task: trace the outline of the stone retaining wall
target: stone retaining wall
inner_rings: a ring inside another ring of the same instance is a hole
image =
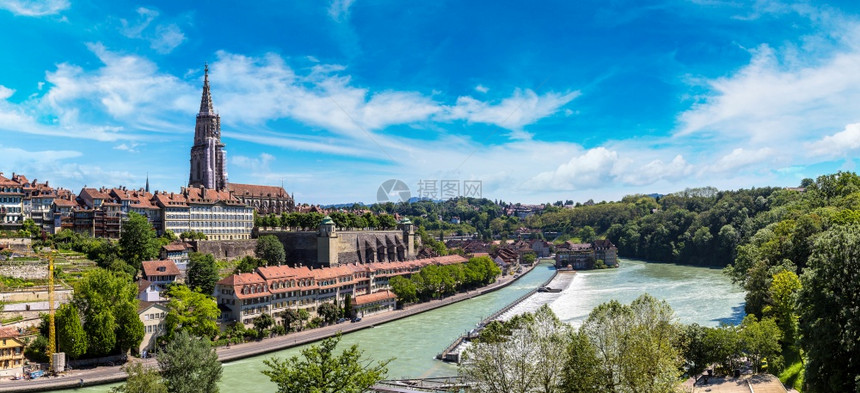
[[[256,239],[247,239],[245,240],[232,240],[194,241],[190,242],[197,252],[211,254],[217,259],[235,260],[240,259],[246,256],[253,256],[256,245]]]

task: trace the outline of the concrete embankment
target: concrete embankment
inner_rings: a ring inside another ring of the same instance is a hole
[[[525,302],[537,295],[544,295],[544,292],[538,292],[540,288],[550,287],[563,290],[567,288],[572,280],[574,272],[564,272],[554,271],[552,276],[541,285],[531,290],[522,296],[501,309],[492,314],[480,322],[475,330],[473,330],[474,334],[478,332],[490,322],[494,320],[506,320],[513,316],[527,311],[517,312],[517,309]],[[468,346],[470,338],[474,338],[473,333],[469,333],[458,337],[441,352],[437,355],[437,359],[452,362],[459,363],[460,357],[464,349]],[[558,293],[552,293],[552,295],[558,295]]]
[[[347,333],[379,325],[476,297],[501,289],[517,281],[518,277],[505,277],[495,283],[480,289],[425,303],[413,305],[401,310],[368,316],[358,323],[345,323],[286,335],[260,341],[217,348],[219,359],[225,362],[237,360],[314,342],[341,333]],[[117,367],[100,367],[95,369],[85,370],[74,370],[59,378],[50,378],[27,381],[0,381],[0,392],[23,391],[29,392],[57,390],[78,387],[82,378],[86,386],[122,381],[127,376]],[[154,364],[153,359],[145,359],[145,364]],[[528,272],[524,272],[520,277],[525,276]]]
[[[495,320],[506,321],[518,315],[534,311],[541,307],[542,305],[551,303],[563,295],[560,293],[567,289],[573,281],[576,271],[558,271],[556,275],[544,286],[553,289],[553,292],[545,292],[537,291],[533,292],[502,313],[501,312]]]

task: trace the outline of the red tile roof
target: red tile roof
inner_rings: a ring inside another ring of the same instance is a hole
[[[138,289],[138,294],[139,294],[145,291],[152,283],[149,281],[145,279],[141,279],[136,282]]]
[[[161,248],[168,252],[173,251],[183,251],[190,248],[190,247],[187,243],[181,242],[174,242],[176,243],[171,243],[164,246]]]
[[[172,260],[158,260],[156,261],[143,261],[142,264],[145,277],[149,278],[153,276],[174,275],[179,275],[180,271],[176,265]]]
[[[374,293],[362,295],[355,296],[353,302],[357,306],[384,300],[396,299],[396,295],[394,293],[387,290],[383,290]]]
[[[16,338],[20,335],[16,327],[6,326],[4,327],[0,327],[0,338]]]
[[[281,187],[273,186],[257,185],[233,183],[228,183],[227,188],[228,190],[233,191],[234,196],[257,196],[274,197],[289,198],[288,193]]]
[[[107,193],[94,188],[83,188],[79,195],[82,196],[88,196],[92,199],[100,199],[109,201],[113,198]]]
[[[235,286],[247,284],[263,283],[266,281],[260,275],[254,272],[255,273],[248,273],[234,274],[224,278],[216,283],[222,285]]]

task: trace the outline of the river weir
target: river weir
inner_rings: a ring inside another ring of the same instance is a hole
[[[708,326],[716,326],[723,322],[733,324],[739,323],[743,318],[743,291],[732,283],[719,269],[651,263],[622,259],[620,268],[576,272],[565,290],[559,293],[538,293],[521,302],[508,312],[523,312],[532,311],[547,303],[562,320],[576,326],[580,325],[595,306],[612,299],[628,303],[646,291],[657,298],[667,300],[682,323],[697,323]],[[515,282],[506,287],[491,293],[368,329],[343,335],[339,349],[358,343],[367,358],[379,360],[395,358],[389,365],[388,379],[430,378],[457,375],[457,365],[436,360],[435,356],[460,335],[467,333],[488,317],[528,293],[543,285],[561,288],[553,282],[546,283],[556,272],[550,264],[541,264]],[[275,391],[277,387],[259,372],[265,368],[263,360],[274,356],[282,358],[297,355],[306,345],[224,364],[221,391]],[[111,384],[67,391],[82,392],[108,392]]]

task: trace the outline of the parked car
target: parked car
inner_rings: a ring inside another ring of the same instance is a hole
[[[352,323],[359,322],[363,319],[360,317],[354,317],[351,321]]]
[[[347,321],[349,319],[345,318],[341,318],[339,319],[338,319],[336,323],[339,324]]]

